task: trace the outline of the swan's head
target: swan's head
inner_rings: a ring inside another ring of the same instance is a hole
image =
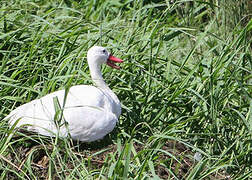
[[[121,68],[114,63],[121,63],[124,61],[120,59],[113,56],[103,47],[98,46],[94,46],[90,48],[87,53],[87,58],[89,65],[91,65],[100,66],[100,65],[105,63],[113,68],[118,69],[120,69]]]

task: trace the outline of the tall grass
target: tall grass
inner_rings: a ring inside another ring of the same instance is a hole
[[[91,84],[86,58],[86,52],[94,44],[105,46],[113,53],[125,61],[120,71],[103,68],[103,75],[106,81],[121,100],[123,111],[116,129],[100,142],[86,143],[73,142],[69,139],[48,138],[22,131],[14,133],[4,120],[0,121],[0,179],[33,179],[37,178],[62,179],[146,179],[150,178],[177,179],[248,179],[252,177],[252,149],[251,142],[252,132],[251,69],[252,65],[251,52],[251,32],[252,26],[250,2],[229,0],[221,1],[214,0],[208,1],[98,1],[92,0],[72,1],[28,1],[20,0],[18,1],[0,1],[0,119],[4,118],[15,107],[60,89],[79,84]],[[195,159],[196,154],[200,154],[203,158]]]

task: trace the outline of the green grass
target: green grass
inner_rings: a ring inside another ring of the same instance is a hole
[[[94,44],[107,47],[111,52],[125,61],[120,71],[103,68],[103,76],[113,91],[118,95],[123,107],[122,114],[114,131],[100,142],[88,143],[73,142],[69,139],[49,138],[21,131],[13,133],[6,121],[0,120],[0,179],[117,179],[219,179],[252,179],[252,128],[251,73],[252,61],[251,54],[252,6],[249,1],[224,0],[194,1],[183,0],[179,1],[120,1],[116,0],[110,1],[85,0],[79,1],[68,0],[62,1],[19,1],[0,1],[0,119],[4,118],[9,112],[20,105],[60,89],[79,84],[91,84],[86,58],[86,52]],[[193,159],[196,152],[201,153],[202,157],[200,161]]]

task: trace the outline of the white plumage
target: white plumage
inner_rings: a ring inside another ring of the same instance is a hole
[[[121,113],[121,108],[120,103],[117,97],[104,82],[100,69],[102,64],[105,63],[114,68],[119,69],[113,62],[121,63],[123,61],[109,54],[105,48],[97,46],[94,47],[90,48],[87,54],[87,58],[92,79],[95,82],[96,86],[83,85],[79,85],[71,87],[68,92],[64,104],[65,90],[60,90],[20,106],[11,112],[5,119],[9,120],[9,125],[14,125],[17,120],[16,127],[25,126],[30,131],[36,132],[42,135],[49,136],[54,136],[58,133],[61,138],[70,135],[72,139],[87,142],[95,141],[102,138],[107,134],[112,131],[116,124]]]

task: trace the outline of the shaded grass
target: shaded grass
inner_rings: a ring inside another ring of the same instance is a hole
[[[116,55],[126,60],[120,72],[104,67],[103,72],[105,80],[121,100],[123,111],[116,129],[102,141],[89,144],[80,144],[69,139],[51,139],[33,134],[18,132],[12,137],[13,129],[7,129],[7,123],[1,120],[0,131],[1,138],[0,149],[0,170],[2,179],[20,178],[27,179],[41,178],[78,179],[106,178],[111,179],[129,178],[142,179],[146,178],[183,179],[203,179],[207,178],[224,179],[245,179],[251,177],[251,67],[251,12],[249,12],[249,3],[230,1],[225,2],[213,1],[177,1],[173,2],[165,1],[127,1],[123,3],[118,1],[43,1],[37,2],[25,1],[9,2],[1,1],[0,36],[0,73],[0,119],[4,118],[15,107],[54,91],[68,87],[70,80],[72,85],[91,83],[86,62],[86,52],[92,45],[97,44],[105,46]],[[195,152],[201,153],[203,157],[199,162],[193,158]]]

